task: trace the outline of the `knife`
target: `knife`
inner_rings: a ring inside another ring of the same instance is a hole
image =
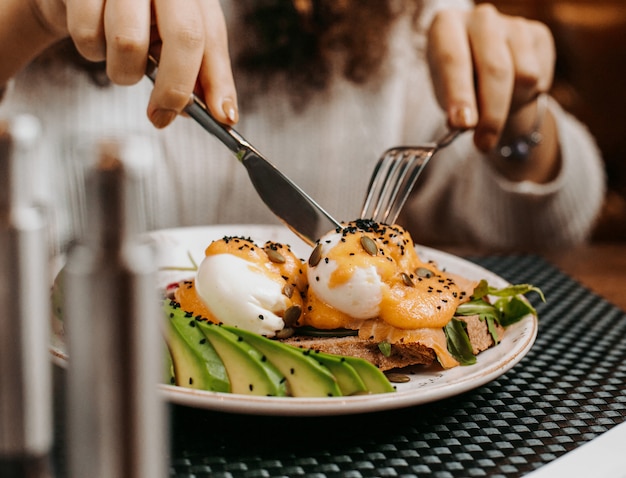
[[[341,224],[336,220],[298,186],[273,165],[246,140],[232,128],[216,121],[209,112],[207,106],[193,93],[189,103],[184,111],[205,129],[223,143],[237,158],[245,167],[252,183],[260,197],[273,213],[290,229],[308,244],[313,245],[324,234],[334,229],[342,229]],[[149,54],[146,74],[154,83],[158,70],[158,64],[155,58]]]

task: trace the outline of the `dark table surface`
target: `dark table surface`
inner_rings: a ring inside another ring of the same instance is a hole
[[[542,303],[531,296],[540,316],[538,337],[533,347],[520,363],[501,377],[477,389],[438,402],[396,410],[359,415],[324,417],[270,417],[229,414],[175,405],[169,405],[171,433],[170,476],[183,478],[286,477],[425,477],[521,476],[576,448],[626,420],[626,312],[539,256],[494,256],[469,258],[514,283],[532,283],[544,291],[548,302]],[[56,369],[55,415],[57,419],[56,468],[60,477],[64,475],[62,372]]]

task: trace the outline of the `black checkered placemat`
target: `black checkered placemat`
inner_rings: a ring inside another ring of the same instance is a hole
[[[514,283],[533,283],[543,290],[547,298],[545,305],[531,297],[541,317],[537,341],[526,357],[508,373],[494,381],[473,391],[435,403],[387,412],[339,417],[263,417],[226,414],[177,406],[171,406],[172,432],[171,476],[179,478],[345,477],[440,477],[521,476],[549,462],[626,420],[626,315],[537,256],[479,258],[476,262]]]

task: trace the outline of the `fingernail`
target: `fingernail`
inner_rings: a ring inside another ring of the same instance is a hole
[[[465,105],[459,106],[453,106],[450,111],[449,115],[451,126],[458,128],[470,128],[474,126],[476,120],[473,115],[472,110],[469,106]]]
[[[229,121],[234,124],[238,121],[238,115],[236,106],[234,101],[230,98],[224,98],[222,105],[222,109]]]
[[[174,110],[160,109],[156,109],[152,114],[150,118],[155,127],[159,128],[163,128],[168,125],[176,118],[177,114]]]

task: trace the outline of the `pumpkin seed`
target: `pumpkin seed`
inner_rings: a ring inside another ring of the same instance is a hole
[[[274,263],[281,264],[285,263],[286,261],[285,257],[279,252],[277,250],[270,247],[265,247],[265,251],[270,261]]]
[[[412,280],[409,275],[403,272],[402,274],[401,272],[401,277],[404,284],[409,287],[413,287],[414,285]]]
[[[423,267],[418,267],[415,272],[418,277],[426,278],[430,278],[435,274],[430,270],[428,269]]]
[[[378,250],[375,242],[370,237],[363,235],[360,239],[360,243],[363,248],[368,254],[372,256],[376,256],[378,252]]]
[[[390,383],[406,383],[410,381],[410,377],[407,375],[394,372],[390,372],[392,373],[387,373],[385,374]]]
[[[290,284],[286,284],[283,289],[283,293],[287,298],[291,298],[293,295],[294,291],[294,287]]]
[[[294,335],[295,331],[293,328],[286,327],[282,329],[278,331],[277,330],[276,337],[278,339],[286,339]]]
[[[286,327],[290,327],[294,326],[301,315],[302,311],[301,307],[297,305],[293,305],[286,310],[283,317],[283,320],[286,326]]]
[[[309,266],[314,267],[318,265],[322,257],[322,246],[321,244],[317,244],[317,245],[312,252],[309,258],[308,262]]]

